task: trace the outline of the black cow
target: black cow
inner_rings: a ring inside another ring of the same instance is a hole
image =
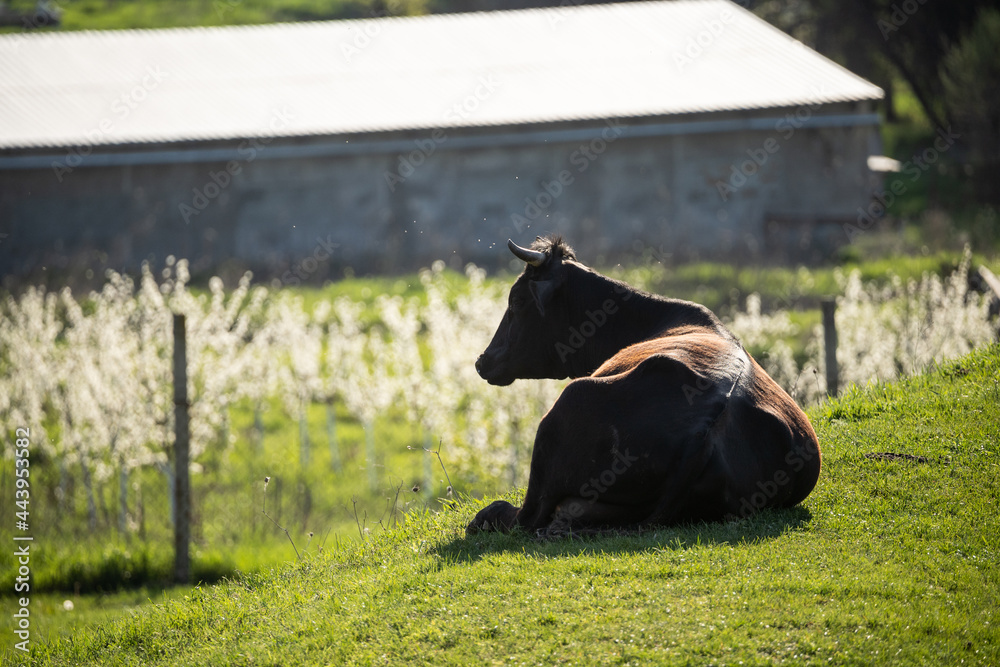
[[[803,411],[765,372],[712,312],[699,304],[649,294],[602,275],[576,261],[574,251],[558,237],[537,240],[529,250],[508,241],[511,251],[527,265],[510,290],[509,306],[490,345],[475,363],[478,373],[491,384],[507,385],[519,378],[574,378],[542,420],[536,434],[527,490],[522,508],[498,500],[479,512],[466,531],[525,529],[543,534],[559,534],[569,529],[626,528],[739,518],[764,507],[790,507],[804,500],[815,486],[820,470],[820,453],[815,432]]]

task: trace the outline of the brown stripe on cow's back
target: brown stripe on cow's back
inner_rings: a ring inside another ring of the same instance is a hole
[[[720,335],[714,330],[703,327],[687,326],[673,329],[667,335],[637,343],[625,348],[606,361],[591,376],[596,377],[615,375],[632,370],[643,361],[654,355],[665,355],[680,361],[697,373],[708,376],[731,375],[738,376],[743,367],[741,350],[735,342]]]

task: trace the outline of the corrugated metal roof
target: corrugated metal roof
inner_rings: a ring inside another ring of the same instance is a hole
[[[408,129],[489,126],[776,107],[882,98],[882,90],[806,47],[728,0],[678,0],[529,10],[238,27],[4,35],[0,39],[0,148],[162,142],[271,136],[326,135]]]

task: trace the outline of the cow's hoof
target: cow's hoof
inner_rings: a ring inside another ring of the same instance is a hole
[[[518,508],[505,501],[495,501],[479,512],[466,528],[466,533],[471,535],[480,532],[492,531],[501,532],[509,532],[514,526]]]
[[[552,521],[545,528],[539,528],[536,532],[536,537],[540,539],[557,539],[567,537],[574,537],[574,530],[571,518],[563,514],[557,512]]]

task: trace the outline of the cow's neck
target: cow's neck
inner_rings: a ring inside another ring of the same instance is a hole
[[[608,288],[601,290],[605,298],[594,301],[580,310],[582,314],[581,322],[594,321],[594,313],[599,311],[607,314],[607,321],[595,330],[574,360],[572,377],[580,377],[588,375],[621,350],[633,344],[667,335],[676,328],[686,326],[702,326],[718,330],[721,324],[708,309],[690,302],[668,299],[638,291],[631,288],[624,292],[621,284],[609,280]]]

